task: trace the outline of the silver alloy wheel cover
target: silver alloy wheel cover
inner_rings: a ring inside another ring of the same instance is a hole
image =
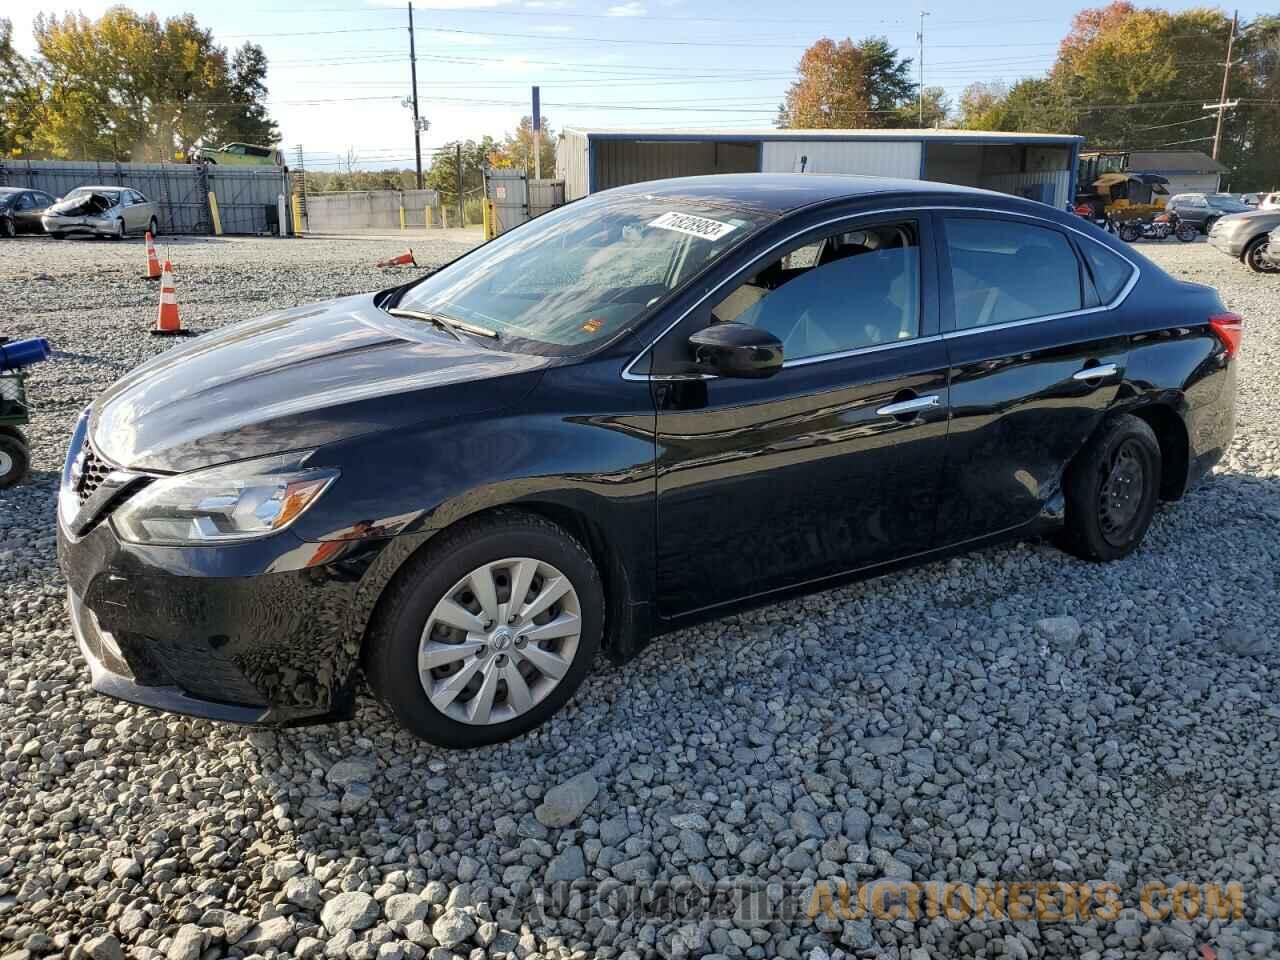
[[[11,472],[14,466],[14,461],[10,454],[0,448],[0,477],[4,477]]]
[[[570,579],[548,562],[526,557],[513,557],[484,564],[455,583],[431,611],[420,638],[418,657],[419,680],[432,705],[451,720],[472,725],[489,725],[512,721],[540,703],[555,689],[574,663],[581,635],[581,605]]]

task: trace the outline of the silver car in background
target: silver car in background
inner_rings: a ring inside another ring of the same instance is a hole
[[[77,188],[45,211],[41,221],[47,234],[56,237],[77,234],[122,238],[129,234],[150,230],[154,236],[158,231],[158,205],[131,188],[118,186],[84,186]]]

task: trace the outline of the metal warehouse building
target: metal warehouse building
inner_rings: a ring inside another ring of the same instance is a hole
[[[564,180],[566,201],[620,185],[672,177],[743,172],[803,172],[829,174],[857,174],[931,180],[985,188],[1038,200],[1061,208],[1074,198],[1077,160],[1083,138],[1070,135],[1023,133],[995,133],[954,130],[783,130],[735,131],[673,130],[650,131],[564,129],[557,143],[557,178]]]

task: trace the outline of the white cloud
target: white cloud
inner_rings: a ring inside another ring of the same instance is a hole
[[[647,12],[645,6],[637,0],[629,0],[627,2],[608,7],[607,14],[614,17],[635,17],[642,16]]]
[[[527,0],[523,5],[526,9],[537,10],[548,10],[552,11],[569,9],[574,5],[567,0]]]

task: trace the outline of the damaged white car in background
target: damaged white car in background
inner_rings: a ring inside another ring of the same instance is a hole
[[[97,186],[81,186],[48,208],[41,219],[45,232],[56,238],[72,234],[84,234],[122,238],[131,233],[139,233],[149,230],[154,237],[158,232],[158,206],[135,190],[123,187]]]

